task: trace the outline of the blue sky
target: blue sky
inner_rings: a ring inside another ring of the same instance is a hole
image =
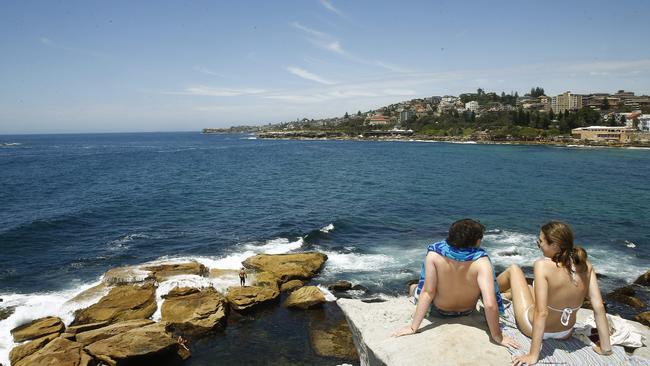
[[[294,1],[23,1],[3,2],[0,12],[0,134],[25,133],[152,131],[184,131],[243,124],[265,124],[305,117],[312,118],[342,115],[412,98],[474,91],[480,87],[488,91],[524,93],[534,86],[542,86],[550,96],[569,90],[578,93],[630,90],[640,94],[650,94],[649,1],[612,1],[422,1],[394,2],[383,1],[299,0]]]

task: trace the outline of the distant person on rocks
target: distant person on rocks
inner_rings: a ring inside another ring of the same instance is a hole
[[[487,254],[480,246],[485,227],[473,219],[463,219],[453,223],[449,230],[447,239],[430,245],[422,268],[419,283],[411,286],[411,291],[415,298],[417,305],[411,324],[396,331],[392,334],[397,337],[416,333],[426,315],[442,318],[452,318],[466,316],[473,312],[480,296],[482,299],[491,339],[502,346],[518,348],[520,346],[511,338],[502,334],[499,324],[499,313],[503,311],[503,304],[498,289],[492,264]]]
[[[510,291],[517,325],[522,333],[531,338],[531,347],[528,354],[514,358],[513,365],[532,365],[538,361],[543,339],[566,339],[571,337],[576,319],[577,310],[581,307],[585,298],[589,298],[593,309],[600,342],[592,348],[600,355],[612,355],[608,323],[594,268],[587,258],[587,252],[582,248],[574,245],[574,234],[567,224],[559,222],[549,222],[541,227],[537,244],[544,256],[534,262],[534,286],[529,286],[521,268],[514,264],[498,276],[498,285],[502,292]]]
[[[240,286],[245,286],[245,282],[247,277],[246,271],[244,267],[241,267],[240,272],[239,270]]]

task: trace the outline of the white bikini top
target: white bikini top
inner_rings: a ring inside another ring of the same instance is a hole
[[[556,311],[562,313],[560,321],[563,326],[568,326],[568,323],[573,312],[579,310],[581,307],[573,308],[567,307],[562,309],[558,309],[547,305],[550,310]],[[572,282],[575,283],[576,281],[575,273],[576,269],[574,264],[572,262],[571,268],[571,272]],[[543,259],[552,260],[551,258],[545,257]],[[534,286],[534,280],[533,282],[533,288]]]

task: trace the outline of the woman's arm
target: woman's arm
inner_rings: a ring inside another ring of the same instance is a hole
[[[397,337],[405,335],[413,334],[416,332],[425,316],[436,294],[437,276],[434,260],[434,251],[427,254],[425,261],[425,281],[421,292],[419,296],[417,305],[411,325],[398,330],[392,335]]]
[[[603,304],[601,293],[599,289],[596,273],[592,266],[589,266],[590,269],[589,280],[588,296],[591,302],[600,341],[600,346],[596,346],[594,349],[598,354],[608,355],[612,353],[612,349],[610,339],[609,328],[608,321],[607,321],[605,308]]]
[[[534,284],[535,296],[534,314],[532,328],[531,346],[528,354],[520,357],[515,357],[514,361],[514,365],[521,365],[526,364],[531,365],[537,362],[541,351],[543,336],[548,315],[547,301],[548,293],[548,284],[544,268],[544,264],[542,260],[537,260],[534,265],[534,276],[535,280]]]

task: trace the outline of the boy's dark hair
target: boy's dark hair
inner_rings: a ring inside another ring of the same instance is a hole
[[[485,227],[478,221],[466,218],[455,222],[450,227],[447,239],[448,244],[457,248],[471,248],[475,247],[478,240],[483,238]]]

